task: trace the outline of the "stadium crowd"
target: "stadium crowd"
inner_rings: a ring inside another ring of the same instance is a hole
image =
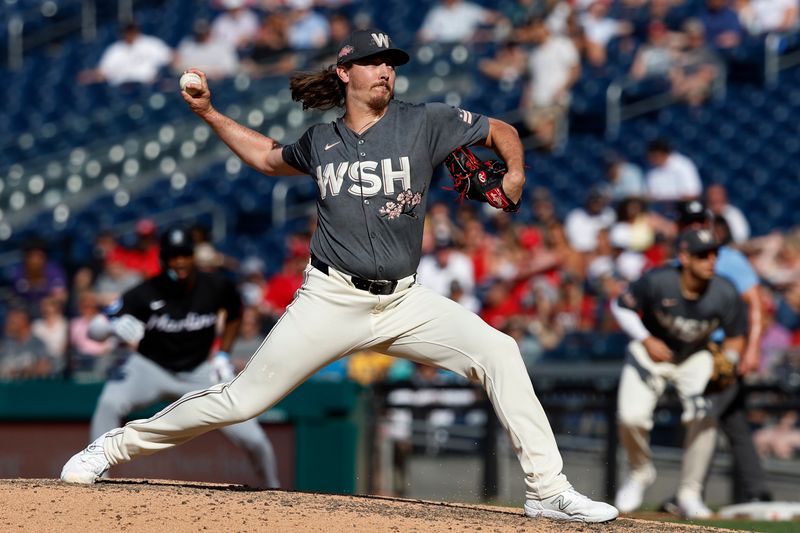
[[[479,72],[488,80],[509,85],[519,83],[524,87],[515,111],[520,117],[516,125],[534,135],[541,149],[554,150],[563,137],[569,115],[573,87],[583,75],[626,78],[628,99],[667,93],[693,107],[702,105],[731,68],[763,61],[765,37],[768,33],[794,31],[798,26],[798,4],[793,0],[757,0],[736,2],[725,0],[529,0],[501,3],[496,10],[466,0],[441,0],[433,2],[414,34],[415,44],[468,45],[479,58]],[[120,29],[120,38],[106,49],[95,68],[78,73],[82,83],[106,82],[113,85],[151,84],[192,67],[204,69],[212,80],[241,73],[256,77],[286,75],[294,70],[333,63],[339,42],[354,28],[371,25],[370,15],[356,2],[345,0],[212,0],[213,18],[195,20],[192,33],[171,48],[160,36],[145,34],[133,20]]]

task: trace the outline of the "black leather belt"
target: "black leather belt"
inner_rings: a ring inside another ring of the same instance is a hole
[[[352,283],[355,288],[368,292],[375,295],[388,295],[393,293],[397,287],[398,282],[394,280],[372,280],[351,276],[350,278]],[[315,256],[311,254],[311,265],[318,270],[329,276],[329,265],[324,262]]]

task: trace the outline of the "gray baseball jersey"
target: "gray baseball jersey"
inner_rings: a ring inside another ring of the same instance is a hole
[[[649,272],[631,285],[628,291],[619,297],[619,306],[639,312],[646,328],[654,336],[664,341],[675,354],[677,363],[707,345],[712,333],[720,326],[729,337],[745,335],[747,331],[747,316],[743,301],[730,281],[717,275],[712,278],[706,290],[695,300],[689,300],[682,295],[680,280],[680,269],[672,266],[666,266]]]
[[[318,258],[345,273],[368,279],[399,280],[414,273],[420,260],[424,215],[433,170],[458,146],[473,144],[487,137],[490,126],[486,117],[440,103],[416,104],[391,101],[385,116],[360,136],[352,131],[341,118],[334,122],[312,126],[296,143],[283,147],[283,158],[288,164],[312,176],[318,184],[318,227],[312,238],[311,251]]]

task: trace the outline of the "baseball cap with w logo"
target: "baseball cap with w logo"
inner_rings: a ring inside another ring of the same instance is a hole
[[[374,29],[356,30],[347,38],[341,44],[337,58],[337,64],[339,65],[363,59],[374,55],[383,53],[388,55],[396,66],[407,64],[410,58],[408,53],[399,48],[395,48],[387,33]]]

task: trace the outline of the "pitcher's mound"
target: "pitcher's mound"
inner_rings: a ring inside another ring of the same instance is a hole
[[[348,496],[268,490],[254,490],[239,486],[152,480],[107,480],[92,486],[67,485],[55,480],[0,480],[0,529],[5,531],[50,532],[168,531],[173,532],[221,531],[320,532],[477,532],[603,532],[650,533],[723,531],[712,528],[624,518],[605,524],[564,523],[545,519],[534,520],[524,517],[520,509],[442,503],[360,496]]]

